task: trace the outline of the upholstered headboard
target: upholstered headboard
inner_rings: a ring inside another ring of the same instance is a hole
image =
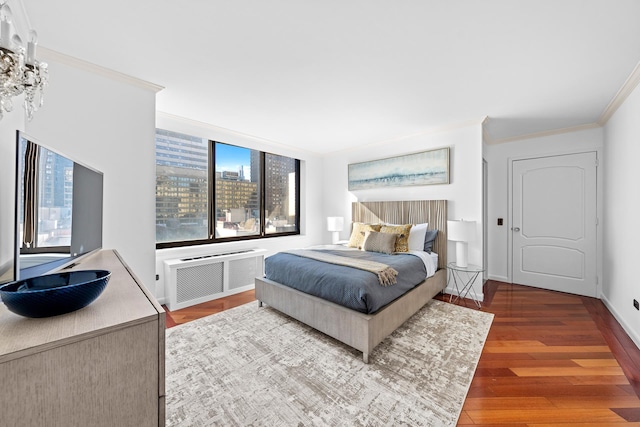
[[[445,268],[447,261],[447,200],[421,200],[419,201],[390,201],[368,202],[352,202],[352,222],[407,224],[429,223],[428,229],[439,229],[433,249],[438,255],[438,268]]]

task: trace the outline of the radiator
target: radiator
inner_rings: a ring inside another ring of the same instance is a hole
[[[164,261],[164,269],[166,288],[166,294],[168,298],[167,307],[172,311],[218,298],[253,289],[255,277],[262,277],[264,273],[264,249],[252,249],[250,250],[233,251]]]

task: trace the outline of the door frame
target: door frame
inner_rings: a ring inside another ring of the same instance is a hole
[[[603,147],[593,147],[592,149],[588,148],[578,150],[546,152],[546,153],[508,157],[507,180],[507,206],[508,210],[507,221],[507,272],[509,283],[513,283],[513,235],[511,229],[513,225],[513,167],[515,161],[543,158],[595,152],[598,163],[596,170],[596,211],[598,222],[596,229],[596,275],[597,279],[596,288],[596,292],[597,298],[602,298],[603,264],[603,204]]]
[[[488,279],[488,190],[489,192],[488,183],[488,161],[483,157],[482,162],[483,185],[482,214],[482,225],[483,247],[483,281],[482,279],[483,285]]]

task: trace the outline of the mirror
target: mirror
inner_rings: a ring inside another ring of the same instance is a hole
[[[17,280],[44,274],[54,269],[64,267],[83,255],[100,248],[102,244],[102,215],[103,177],[102,173],[80,164],[34,141],[20,131],[17,138],[16,187],[16,231],[15,235]]]

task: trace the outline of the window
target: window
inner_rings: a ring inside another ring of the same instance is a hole
[[[156,242],[192,241],[205,239],[209,237],[208,170],[208,141],[204,139],[158,129],[156,133]]]
[[[260,155],[259,151],[216,142],[215,147],[215,212],[216,216],[215,237],[219,238],[245,236],[260,236],[260,196],[261,192]]]
[[[173,132],[157,129],[156,134],[156,162],[157,166],[156,197],[156,238],[157,248],[161,248],[278,236],[282,235],[299,234],[299,160],[219,142],[209,141]]]
[[[268,234],[274,234],[284,232],[297,231],[297,213],[298,209],[296,187],[297,189],[297,160],[282,156],[265,153],[265,205],[266,227],[265,232]]]
[[[25,176],[26,180],[21,178],[18,190],[20,194],[18,212],[20,252],[24,253],[41,252],[41,248],[46,248],[50,252],[68,252],[70,247],[71,235],[73,180],[73,162],[66,158],[45,148],[37,145],[21,137],[19,146],[20,154],[18,158],[18,176]]]

